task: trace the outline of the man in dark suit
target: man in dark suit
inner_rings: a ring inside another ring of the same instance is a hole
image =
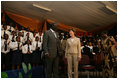
[[[48,30],[44,32],[43,41],[43,48],[45,55],[45,61],[46,73],[46,77],[51,78],[52,77],[56,77],[57,79],[58,75],[58,55],[60,54],[61,50],[61,46],[60,41],[58,37],[58,36],[57,32],[56,34],[57,28],[58,27],[56,23],[52,23],[51,26],[50,30]]]

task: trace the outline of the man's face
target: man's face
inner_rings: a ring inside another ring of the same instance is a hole
[[[56,31],[57,31],[58,25],[57,24],[53,24],[52,27],[53,30]]]

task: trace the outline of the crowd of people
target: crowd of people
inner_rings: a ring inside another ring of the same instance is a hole
[[[2,66],[2,70],[9,69],[11,69],[9,68],[10,66],[12,70],[13,69],[17,69],[15,68],[19,69],[21,65],[22,62],[27,63],[25,64],[32,63],[33,66],[39,65],[41,62],[41,52],[42,48],[43,32],[41,35],[41,32],[35,33],[37,32],[31,32],[30,28],[26,28],[28,29],[26,30],[25,31],[23,26],[20,31],[18,28],[14,28],[12,25],[12,24],[10,25],[1,25],[1,50]]]
[[[1,25],[1,52],[2,70],[7,70],[8,68],[13,70],[14,69],[19,69],[22,63],[23,62],[27,64],[30,63],[33,65],[31,66],[37,66],[42,63],[41,58],[42,51],[43,49],[42,44],[43,46],[43,33],[39,32],[31,32],[30,28],[26,28],[28,29],[26,31],[23,26],[20,31],[18,28],[16,29],[11,25]],[[117,37],[109,36],[108,37],[106,33],[101,34],[103,35],[98,35],[94,36],[90,35],[86,36],[79,36],[81,43],[81,54],[88,55],[90,59],[93,59],[93,55],[94,56],[102,52],[107,52],[113,53],[113,57],[115,57],[116,59],[117,54],[116,50],[115,52],[117,46],[116,41],[117,41]],[[68,35],[64,35],[64,33],[63,32],[60,36],[61,46],[61,48],[63,52],[63,57],[65,57],[65,52],[67,40],[69,37]],[[64,62],[60,62],[59,64],[64,67],[64,65],[67,66]],[[103,54],[106,56],[106,53]],[[111,51],[108,50],[110,49]],[[107,66],[109,65],[108,63]],[[9,68],[10,67],[12,68]]]
[[[103,67],[102,66],[103,70],[103,77],[116,77],[117,72],[116,71],[117,63],[116,65],[117,60],[116,62],[117,58],[117,35],[113,36],[108,36],[107,32],[102,32],[104,33],[99,34],[84,36],[78,36],[81,40],[81,54],[84,55],[88,55],[90,59],[90,64],[95,66],[95,62],[96,63],[98,62],[94,61],[94,57],[96,57],[102,53],[103,57],[102,65]],[[62,49],[65,53],[66,46],[67,36],[69,35],[66,35],[62,34],[61,41],[62,47]],[[99,58],[98,60],[100,61]],[[65,65],[67,64],[66,62]]]

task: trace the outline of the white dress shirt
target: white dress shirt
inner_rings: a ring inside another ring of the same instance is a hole
[[[9,38],[12,42],[13,35],[9,35]],[[16,41],[16,36],[14,36],[14,41]]]
[[[23,54],[27,54],[28,52],[28,44],[27,44],[23,46],[22,47],[22,52]],[[32,45],[29,45],[29,50],[31,54],[33,50],[33,49]]]
[[[24,39],[21,35],[20,37],[20,41],[21,43],[25,43]]]
[[[44,34],[42,32],[41,36],[38,32],[35,37],[39,36],[37,37],[41,38],[41,43],[43,40],[43,36]]]
[[[5,33],[6,34],[10,35],[12,33],[7,30],[3,30],[5,29],[1,30],[1,36],[4,37],[4,31]]]
[[[36,49],[37,43],[37,41],[33,41],[32,44],[33,51],[37,50]],[[40,47],[39,51],[40,50],[42,49],[41,44],[42,43],[38,41],[38,48],[39,47]]]
[[[89,47],[91,52],[93,51],[93,46],[87,46]]]
[[[50,29],[53,33],[56,38],[57,38],[56,32],[54,30]]]
[[[76,37],[75,38],[71,38],[72,43],[74,41]]]
[[[9,40],[7,40],[7,49],[5,52],[5,46],[4,42],[6,41],[5,39],[1,39],[1,52],[5,54],[9,53],[10,51],[10,47],[8,43],[11,41]]]
[[[29,32],[29,40],[32,41],[33,37],[33,33]],[[26,36],[28,32],[27,31],[25,37],[24,35],[24,40],[27,41],[27,36]]]
[[[84,46],[81,46],[81,52],[83,52],[83,50]]]
[[[11,49],[15,50],[13,51],[18,50],[18,42],[17,41],[15,42],[10,42],[10,45],[9,45]],[[22,44],[23,43],[19,42],[19,47],[20,51],[22,48]]]
[[[27,31],[23,30],[19,31],[22,32],[24,37],[26,37]]]
[[[8,30],[14,31],[15,30],[14,27],[7,25]],[[11,27],[11,28],[10,29],[10,27]]]

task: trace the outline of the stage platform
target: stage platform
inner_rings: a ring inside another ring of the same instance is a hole
[[[27,72],[30,73],[32,72],[32,78],[45,78],[44,66],[43,68],[43,66],[40,66],[36,67],[32,67],[31,71]],[[28,75],[25,74],[23,70],[24,69],[19,69],[21,70],[13,70],[3,71],[6,72],[8,74],[8,78],[18,78],[19,71],[20,72],[21,72],[24,78],[28,78]]]

